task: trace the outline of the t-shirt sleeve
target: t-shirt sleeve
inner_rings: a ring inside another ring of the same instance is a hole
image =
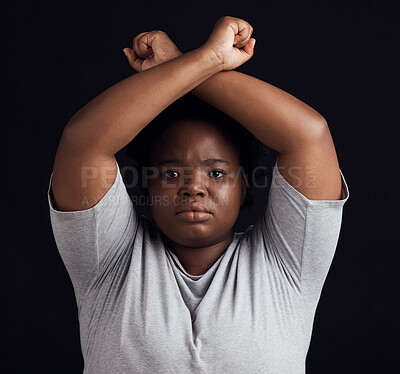
[[[78,302],[86,298],[96,287],[107,274],[111,272],[113,267],[118,266],[118,261],[129,252],[134,240],[139,220],[139,216],[130,198],[123,181],[118,163],[117,164],[117,175],[111,187],[97,204],[89,209],[77,211],[59,211],[55,209],[52,199],[51,188],[53,173],[51,175],[47,194],[50,213],[51,224],[57,248],[69,274],[74,287],[75,294]]]
[[[310,200],[293,187],[282,175],[278,169],[278,157],[273,168],[271,185],[268,199],[268,203],[264,212],[255,224],[251,234],[255,245],[259,245],[264,248],[268,264],[281,274],[301,295],[305,301],[318,301],[337,246],[341,225],[343,207],[349,197],[349,190],[341,170],[342,185],[341,200]]]

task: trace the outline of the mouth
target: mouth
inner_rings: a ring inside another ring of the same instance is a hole
[[[211,217],[211,213],[207,212],[199,211],[181,211],[176,214],[177,218],[183,221],[188,222],[202,222],[207,220]]]
[[[198,202],[192,202],[191,204],[181,207],[176,214],[178,219],[179,219],[186,222],[201,222],[205,221],[210,218],[212,214],[205,206]]]
[[[182,206],[179,210],[178,208],[177,214],[184,212],[200,212],[211,213],[205,206],[198,202],[192,202],[192,203]]]

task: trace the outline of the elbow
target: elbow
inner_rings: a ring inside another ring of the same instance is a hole
[[[321,138],[325,138],[326,136],[330,136],[330,133],[329,126],[325,118],[321,116],[322,117],[315,121],[314,128],[313,127],[314,135],[314,139],[320,140]]]
[[[287,138],[287,142],[285,150],[279,153],[284,153],[303,152],[304,149],[308,149],[309,147],[313,147],[317,144],[321,144],[331,137],[328,124],[326,120],[323,117],[315,119],[306,121],[306,123],[300,126],[296,126],[296,130]]]
[[[309,122],[305,129],[306,130],[303,134],[303,136],[306,142],[312,141],[318,141],[331,135],[330,134],[329,127],[327,122],[325,118],[321,116],[319,116],[319,117]]]
[[[77,123],[73,122],[68,122],[64,128],[62,132],[61,140],[60,141],[64,146],[68,146],[69,148],[78,149],[83,149],[87,148],[92,144],[94,144],[95,139],[92,138],[90,143],[86,140],[91,138],[87,134],[87,127],[82,124]]]
[[[69,122],[64,128],[62,132],[62,136],[61,139],[63,142],[67,142],[70,143],[79,138],[79,136],[77,136],[77,131],[76,126],[72,125],[73,124]]]

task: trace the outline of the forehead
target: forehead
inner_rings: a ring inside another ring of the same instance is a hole
[[[212,124],[201,121],[181,121],[174,124],[167,128],[155,145],[152,156],[153,163],[165,158],[174,158],[184,160],[201,160],[212,158],[220,158],[232,162],[238,162],[238,153],[235,146],[231,142],[217,126]]]

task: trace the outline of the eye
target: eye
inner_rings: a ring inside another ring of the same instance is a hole
[[[162,173],[161,174],[163,178],[168,179],[172,179],[178,177],[178,172],[174,170],[168,170]],[[174,174],[175,172],[175,176]]]
[[[224,175],[228,174],[224,171],[218,170],[214,170],[210,172],[210,174],[214,174],[213,177],[217,179],[222,179]],[[218,175],[219,172],[219,177]]]

